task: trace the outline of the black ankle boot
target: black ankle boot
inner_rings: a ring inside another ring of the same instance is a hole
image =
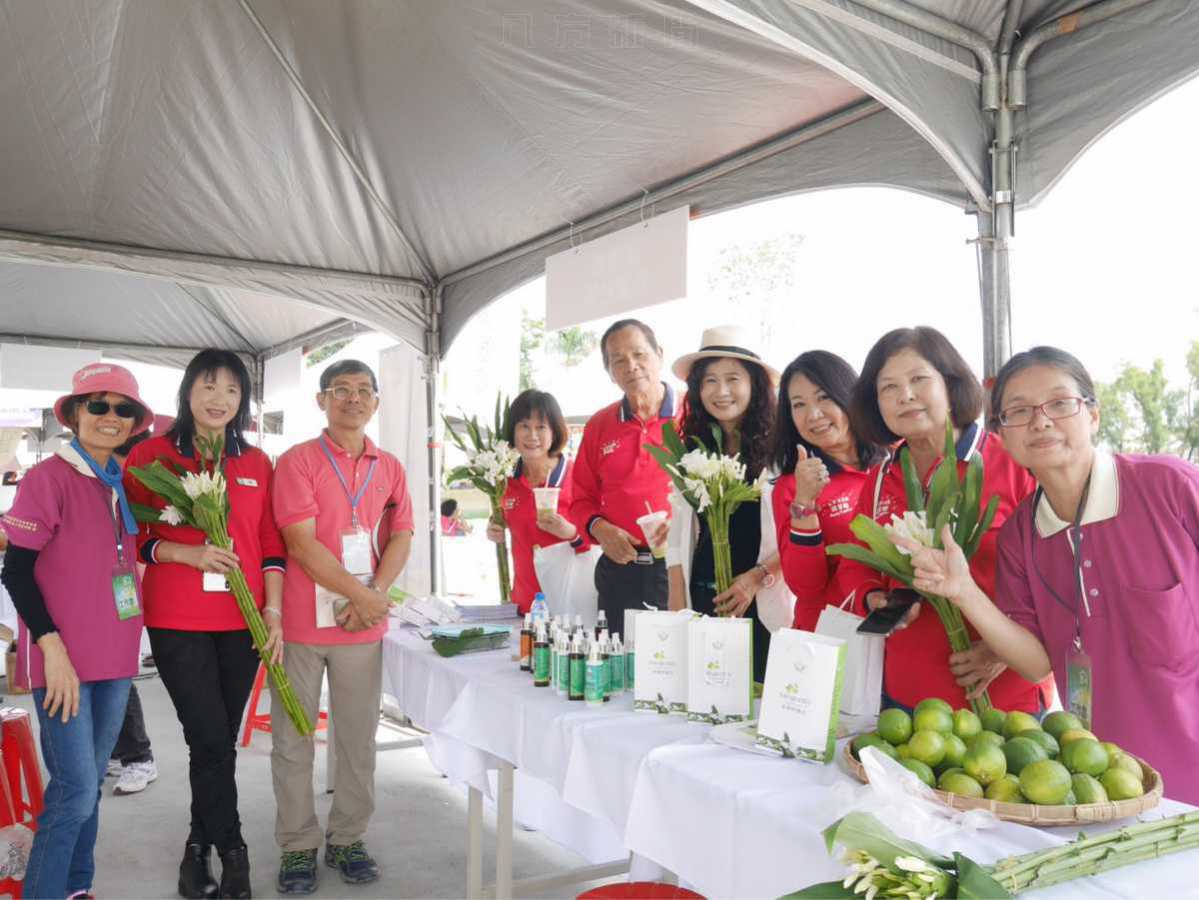
[[[210,865],[211,853],[211,845],[190,842],[185,845],[185,850],[179,869],[178,892],[182,898],[213,898],[217,896],[218,886],[212,874]]]
[[[222,874],[219,889],[219,897],[224,898],[251,898],[250,871],[247,847],[243,845],[226,851],[220,854],[222,865]]]

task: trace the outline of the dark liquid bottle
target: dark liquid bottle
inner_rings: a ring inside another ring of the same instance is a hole
[[[531,624],[531,614],[526,614],[520,634],[520,669],[523,671],[532,671],[533,635]]]
[[[568,701],[583,701],[585,696],[586,660],[582,648],[581,635],[576,635],[571,644],[569,654],[569,668]]]
[[[534,686],[539,687],[548,687],[550,683],[551,654],[549,642],[544,621],[538,621],[533,648],[533,664]]]
[[[605,612],[601,609],[598,614],[594,631],[594,636],[595,640],[599,640],[603,631],[607,631],[608,625]]]

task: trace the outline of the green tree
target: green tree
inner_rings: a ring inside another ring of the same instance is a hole
[[[757,329],[759,346],[770,356],[772,323],[794,303],[798,268],[796,259],[804,238],[800,233],[789,232],[762,240],[735,244],[721,250],[708,280],[709,291],[722,311],[733,309],[738,320],[752,332]]]
[[[1100,413],[1100,420],[1098,434],[1099,442],[1113,452],[1118,453],[1127,452],[1133,428],[1132,416],[1129,410],[1125,393],[1116,383],[1107,384],[1097,382],[1095,386]]]
[[[1160,359],[1155,359],[1151,369],[1147,371],[1127,363],[1117,381],[1117,385],[1126,393],[1139,417],[1140,431],[1138,450],[1154,454],[1170,452],[1176,440],[1184,418],[1183,412],[1184,392],[1170,389],[1164,370],[1164,362]]]
[[[521,324],[519,372],[519,387],[522,392],[534,387],[534,354],[542,347],[545,337],[544,318],[532,318],[525,309],[521,312]]]
[[[1194,462],[1199,458],[1199,412],[1196,408],[1199,403],[1199,341],[1193,341],[1187,354],[1186,365],[1188,377],[1185,400],[1185,420],[1180,431],[1180,444],[1179,453],[1188,460]]]
[[[553,347],[562,357],[566,366],[574,366],[580,363],[590,355],[598,345],[598,335],[593,331],[576,326],[572,326],[558,331],[553,335]]]
[[[311,367],[319,364],[337,353],[350,343],[350,339],[345,339],[321,346],[308,353],[305,358],[306,367]]]

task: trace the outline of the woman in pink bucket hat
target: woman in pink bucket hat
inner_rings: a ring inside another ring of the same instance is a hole
[[[71,391],[55,402],[55,416],[74,436],[69,445],[25,474],[11,510],[0,521],[9,541],[2,578],[19,613],[17,680],[31,686],[39,723],[43,759],[50,775],[24,882],[26,897],[89,896],[92,890],[100,788],[123,719],[132,676],[136,674],[142,621],[140,591],[135,567],[137,526],[122,484],[122,472],[112,452],[153,422],[153,414],[141,397],[135,377],[121,366],[99,361],[75,372]]]

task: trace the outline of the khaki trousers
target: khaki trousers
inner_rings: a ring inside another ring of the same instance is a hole
[[[374,779],[376,763],[376,735],[380,709],[382,661],[381,640],[369,643],[345,645],[284,644],[284,664],[290,683],[311,723],[316,724],[323,677],[327,670],[329,683],[329,711],[333,726],[337,769],[336,784],[325,837],[330,844],[347,845],[362,839],[374,809]],[[319,849],[323,834],[316,814],[313,782],[314,738],[300,736],[286,714],[272,682],[272,778],[277,807],[275,837],[282,851]]]

